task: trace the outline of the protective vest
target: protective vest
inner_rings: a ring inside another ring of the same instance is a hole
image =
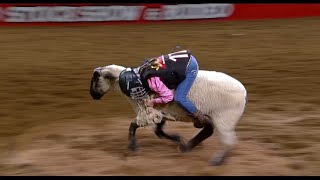
[[[159,63],[156,65],[149,65],[141,69],[140,70],[141,77],[142,81],[146,82],[148,78],[153,77],[159,77],[164,84],[170,89],[174,89],[184,80],[186,75],[185,72],[190,60],[191,54],[189,50],[184,50],[176,52],[175,52],[158,57],[157,59]]]

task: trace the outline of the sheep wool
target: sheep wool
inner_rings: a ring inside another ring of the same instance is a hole
[[[144,127],[157,124],[158,123],[160,123],[163,117],[163,115],[161,111],[153,108],[151,107],[146,106],[143,100],[139,100],[141,101],[137,101],[138,109],[137,116],[135,119],[136,124],[141,127]]]

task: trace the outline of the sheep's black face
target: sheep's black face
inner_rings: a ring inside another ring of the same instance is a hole
[[[100,67],[95,69],[92,75],[90,87],[90,95],[91,95],[93,99],[97,100],[101,99],[104,94],[108,92],[111,87],[113,87],[114,81],[115,83],[115,78],[108,68],[106,67]]]
[[[100,88],[99,89],[100,84],[99,86],[99,81],[101,77],[99,76],[101,76],[99,72],[95,71],[93,74],[92,79],[91,77],[90,89],[90,93],[91,97],[95,100],[99,100],[103,97],[104,93],[99,90]]]
[[[95,100],[100,100],[102,97],[104,95],[100,93],[95,90],[96,82],[93,81],[95,80],[91,80],[90,93],[91,97]]]

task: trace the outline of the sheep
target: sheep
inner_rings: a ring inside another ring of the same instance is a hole
[[[243,84],[234,78],[222,72],[203,70],[199,70],[197,77],[188,95],[191,101],[193,101],[197,108],[210,116],[212,121],[204,126],[197,134],[186,143],[182,139],[179,135],[165,133],[162,128],[166,121],[192,122],[192,119],[189,114],[176,103],[172,102],[155,108],[160,110],[163,114],[159,122],[156,123],[155,134],[160,138],[165,138],[173,141],[177,143],[181,152],[189,152],[200,143],[212,135],[215,129],[218,135],[221,146],[220,150],[209,161],[209,165],[221,165],[238,142],[235,130],[236,125],[243,115],[247,102],[247,91]],[[128,148],[133,151],[137,150],[137,141],[135,136],[136,130],[139,126],[136,121],[138,117],[139,107],[137,101],[134,100],[124,95],[121,91],[119,85],[119,74],[127,68],[119,65],[112,64],[94,69],[92,79],[91,77],[90,93],[93,99],[98,100],[111,89],[115,89],[120,93],[125,96],[137,114],[135,120],[131,122],[129,129],[129,143]]]

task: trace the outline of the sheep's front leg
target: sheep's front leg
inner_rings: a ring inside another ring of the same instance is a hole
[[[184,144],[183,140],[181,136],[177,134],[169,134],[163,131],[163,126],[164,126],[166,121],[163,119],[160,123],[156,124],[156,128],[154,130],[155,134],[160,138],[165,138],[177,143],[180,145],[184,145]]]
[[[129,134],[128,138],[129,140],[129,144],[128,146],[129,150],[136,151],[138,148],[137,141],[135,136],[136,132],[136,129],[140,127],[134,122],[131,122],[129,129]]]

